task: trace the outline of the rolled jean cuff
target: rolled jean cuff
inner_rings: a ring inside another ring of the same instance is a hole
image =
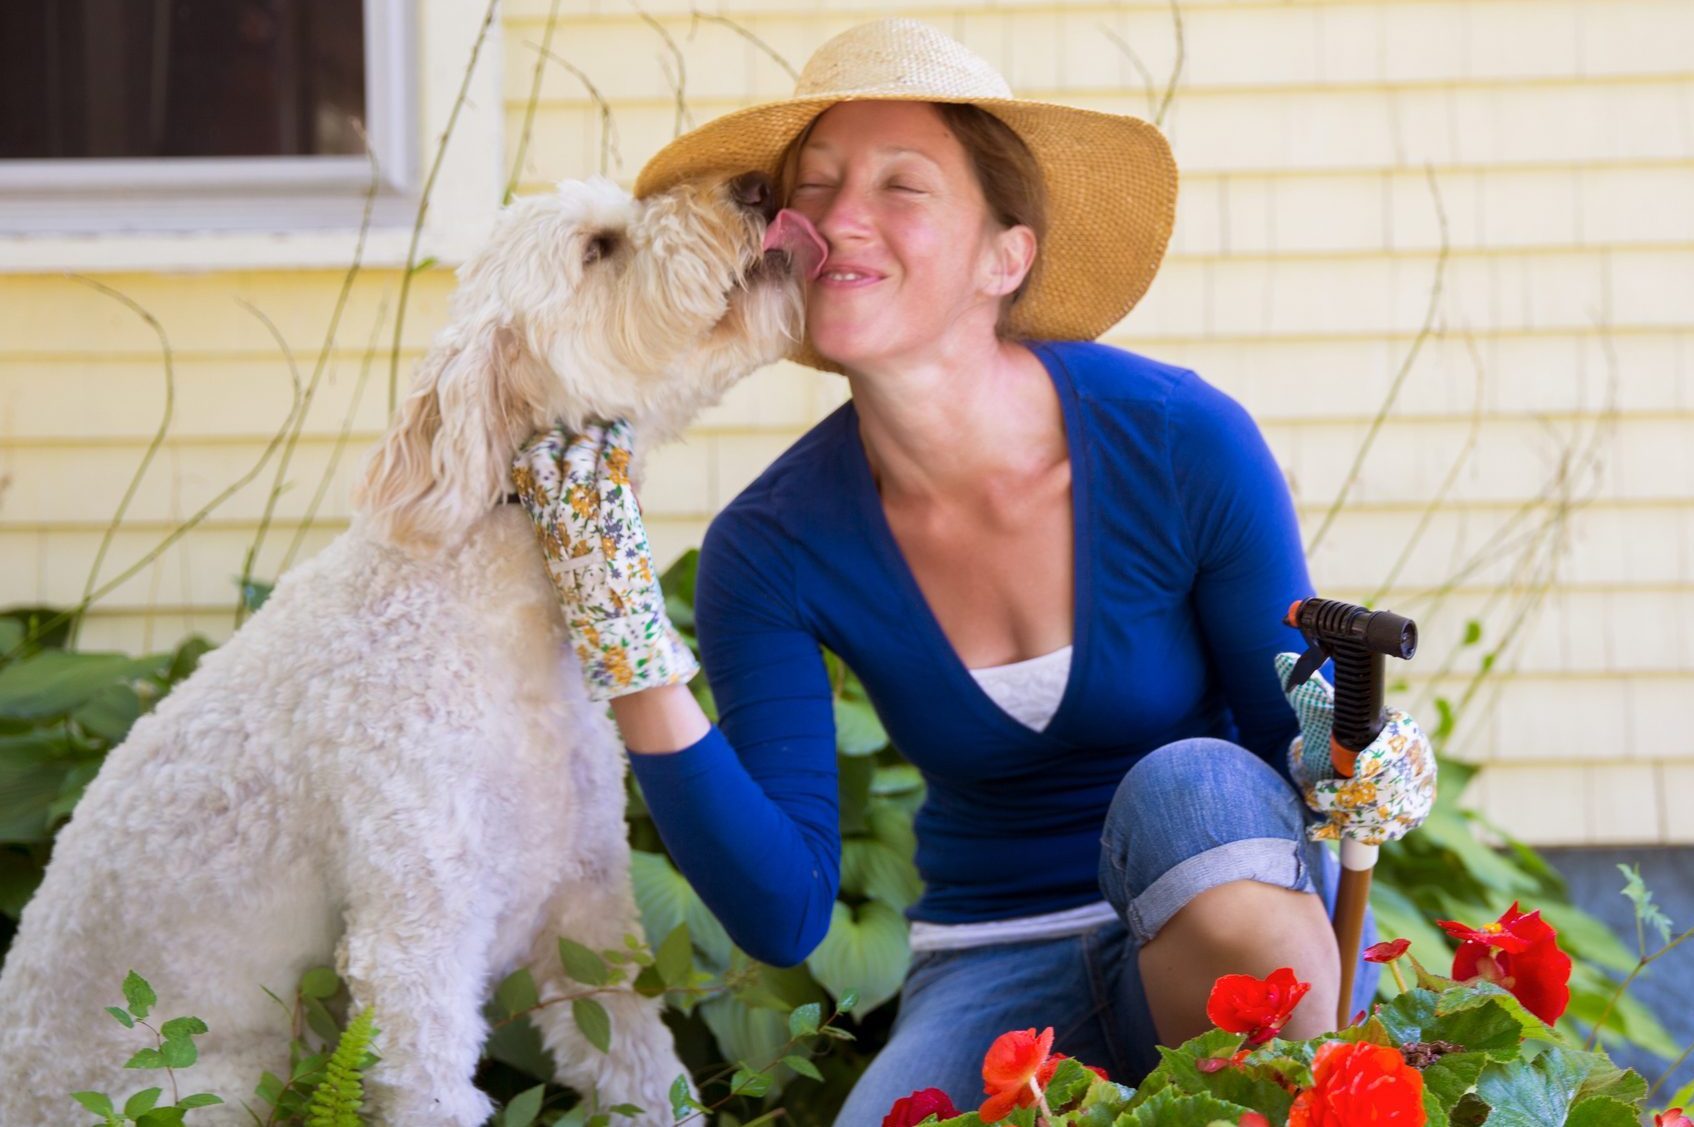
[[[1284,837],[1264,837],[1238,840],[1218,845],[1181,862],[1158,877],[1147,889],[1130,901],[1125,910],[1126,922],[1135,946],[1140,947],[1156,936],[1179,910],[1205,890],[1233,881],[1250,880],[1298,891],[1317,891],[1304,858],[1303,843]]]

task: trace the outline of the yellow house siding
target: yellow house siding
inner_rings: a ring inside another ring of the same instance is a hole
[[[1321,593],[1363,600],[1399,567],[1382,603],[1418,616],[1425,643],[1402,698],[1431,727],[1437,695],[1455,700],[1531,591],[1535,558],[1557,562],[1518,636],[1462,719],[1452,749],[1487,765],[1471,799],[1512,831],[1539,842],[1694,842],[1694,743],[1673,720],[1694,683],[1694,516],[1694,6],[1679,0],[1235,2],[1180,3],[1185,59],[1164,125],[1183,173],[1177,225],[1162,272],[1142,304],[1104,339],[1195,370],[1249,406],[1287,472],[1307,537],[1315,535],[1413,344],[1417,358],[1337,519],[1310,557]],[[156,338],[131,312],[82,285],[50,276],[0,276],[0,599],[74,602],[111,515],[156,429],[165,402]],[[739,26],[690,17],[691,0],[643,0],[683,55],[688,125],[791,90],[792,78],[765,47],[797,69],[823,39],[868,17],[906,13],[937,24],[996,63],[1022,95],[1150,116],[1176,61],[1170,3],[828,3],[758,0],[716,10]],[[233,300],[239,295],[272,316],[308,378],[342,277],[337,270],[103,276],[158,315],[175,347],[177,394],[172,428],[102,568],[112,577],[257,461],[290,406],[289,373],[264,327]],[[642,497],[661,564],[698,542],[709,517],[845,393],[844,380],[781,364],[749,377],[675,445],[654,452]],[[185,539],[100,603],[83,637],[86,646],[164,646],[191,628],[221,639],[233,625],[234,583],[274,479],[275,461]],[[388,359],[379,355],[358,408],[348,416],[366,339],[399,280],[391,269],[360,278],[254,572],[273,578],[350,417],[350,438],[302,554],[343,528],[350,475],[384,423]],[[675,64],[658,32],[624,0],[560,2],[550,50],[586,73],[611,106],[618,147],[605,171],[624,184],[676,130]],[[546,62],[519,191],[602,170],[602,115],[577,76]],[[518,146],[551,0],[513,0],[497,39],[509,161]],[[1522,537],[1556,510],[1547,493],[1573,440],[1595,434],[1595,474],[1571,473],[1570,508],[1537,558]],[[452,276],[440,269],[417,278],[407,319],[404,378],[442,319]],[[430,96],[451,98],[458,74],[430,73]],[[1504,527],[1506,542],[1436,595]],[[1482,644],[1457,648],[1469,619],[1483,622]],[[1440,277],[1432,335],[1418,337]]]

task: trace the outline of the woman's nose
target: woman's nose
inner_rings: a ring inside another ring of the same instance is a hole
[[[730,182],[729,191],[732,199],[739,205],[760,215],[768,222],[777,215],[778,207],[773,181],[770,176],[760,171],[752,171],[739,176]]]

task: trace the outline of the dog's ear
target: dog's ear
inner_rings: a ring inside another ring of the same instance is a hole
[[[517,447],[545,423],[546,369],[526,348],[522,332],[491,317],[470,324],[449,327],[420,364],[418,375],[382,443],[371,452],[352,497],[355,507],[367,514],[376,537],[415,552],[427,553],[452,547],[500,500]]]

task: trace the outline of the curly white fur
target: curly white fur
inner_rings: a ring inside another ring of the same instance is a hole
[[[629,881],[621,744],[604,711],[589,702],[524,511],[500,503],[516,446],[547,421],[628,416],[645,442],[671,435],[742,375],[785,354],[802,325],[798,282],[782,271],[747,272],[759,260],[764,218],[734,204],[723,181],[691,184],[642,202],[597,177],[512,204],[486,249],[462,268],[451,310],[393,427],[368,460],[352,527],[316,557],[281,578],[264,607],[113,749],[65,827],[0,974],[0,1127],[43,1127],[78,1115],[68,1093],[93,1088],[122,1099],[165,1078],[120,1067],[146,1041],[105,1014],[130,968],[153,982],[163,1016],[194,1014],[208,1023],[199,1062],[180,1075],[181,1092],[214,1091],[227,1105],[192,1113],[206,1127],[251,1122],[242,1108],[265,1070],[287,1075],[288,1018],[260,987],[288,996],[307,967],[332,964],[349,984],[354,1011],[374,1006],[381,1061],[366,1078],[369,1122],[410,1127],[472,1127],[492,1112],[472,1077],[488,1029],[480,1010],[493,985],[525,965],[546,999],[582,989],[561,974],[557,936],[606,949],[641,931]],[[564,1004],[534,1014],[562,1084],[646,1109],[641,1125],[669,1124],[668,1086],[682,1070],[655,1001],[624,990],[601,995],[613,1022],[611,1053],[587,1046]]]

